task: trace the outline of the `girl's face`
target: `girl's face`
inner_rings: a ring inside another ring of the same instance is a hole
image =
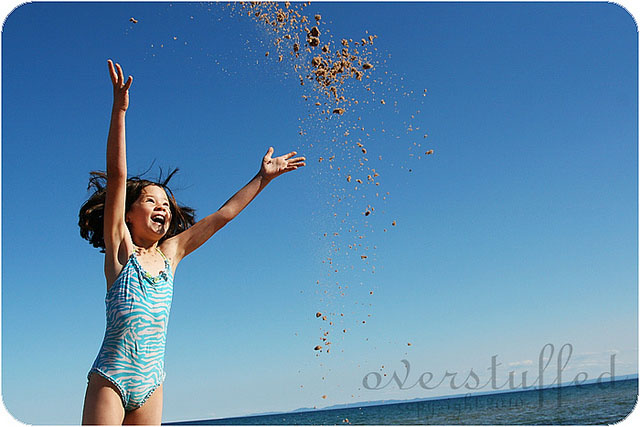
[[[165,191],[160,186],[150,185],[143,188],[139,197],[131,206],[129,210],[126,214],[126,221],[129,226],[131,234],[145,239],[160,240],[168,231],[171,221],[171,215],[170,204]]]

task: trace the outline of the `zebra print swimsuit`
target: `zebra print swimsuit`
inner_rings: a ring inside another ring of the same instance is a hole
[[[158,249],[165,261],[165,269],[157,276],[153,277],[142,268],[134,251],[106,295],[106,331],[101,348],[88,375],[97,372],[116,386],[120,393],[125,410],[129,411],[141,407],[165,379],[164,360],[166,333],[173,292],[173,277],[169,262],[162,252]]]

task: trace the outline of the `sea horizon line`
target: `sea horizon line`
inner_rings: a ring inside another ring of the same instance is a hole
[[[283,415],[300,414],[310,412],[317,412],[366,407],[370,407],[420,402],[446,400],[460,398],[472,398],[478,396],[483,396],[525,392],[551,389],[556,388],[563,388],[587,386],[596,384],[634,380],[638,380],[638,372],[633,374],[621,375],[604,379],[594,378],[578,384],[574,381],[570,381],[564,382],[558,385],[554,384],[545,385],[541,387],[537,386],[523,387],[505,390],[495,390],[480,392],[433,396],[432,397],[407,399],[386,399],[380,400],[338,404],[320,408],[312,408],[304,407],[286,411],[274,411],[227,417],[182,421],[174,421],[161,424],[163,425],[184,425],[202,423],[209,421],[214,421],[229,420],[241,418],[270,416],[271,415]]]

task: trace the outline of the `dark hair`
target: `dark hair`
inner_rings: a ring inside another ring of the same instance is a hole
[[[99,171],[92,171],[90,175],[88,190],[93,189],[93,193],[80,209],[79,218],[80,235],[95,247],[100,248],[101,252],[105,252],[104,231],[104,211],[106,196],[107,173]],[[158,181],[147,180],[137,176],[127,179],[126,192],[125,212],[128,212],[131,206],[138,198],[145,187],[153,185],[163,188],[169,200],[171,215],[171,222],[167,232],[160,241],[161,242],[180,233],[195,224],[195,210],[187,206],[178,205],[172,192],[167,185],[169,181],[179,169],[173,169],[164,180],[160,177]]]

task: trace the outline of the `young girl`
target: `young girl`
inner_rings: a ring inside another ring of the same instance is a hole
[[[106,298],[107,324],[103,344],[89,373],[82,418],[83,424],[160,424],[162,412],[162,384],[165,376],[163,364],[167,323],[171,304],[174,272],[180,261],[200,246],[243,210],[271,180],[284,173],[305,166],[305,157],[293,157],[296,152],[273,158],[273,147],[268,149],[258,174],[217,211],[194,224],[193,209],[177,204],[167,184],[173,173],[162,183],[133,178],[127,179],[125,140],[125,113],[128,107],[132,76],[125,81],[121,66],[109,60],[108,65],[114,91],[114,99],[107,144],[107,174],[94,172],[90,182],[96,191],[81,208],[79,224],[82,236],[105,253]]]

